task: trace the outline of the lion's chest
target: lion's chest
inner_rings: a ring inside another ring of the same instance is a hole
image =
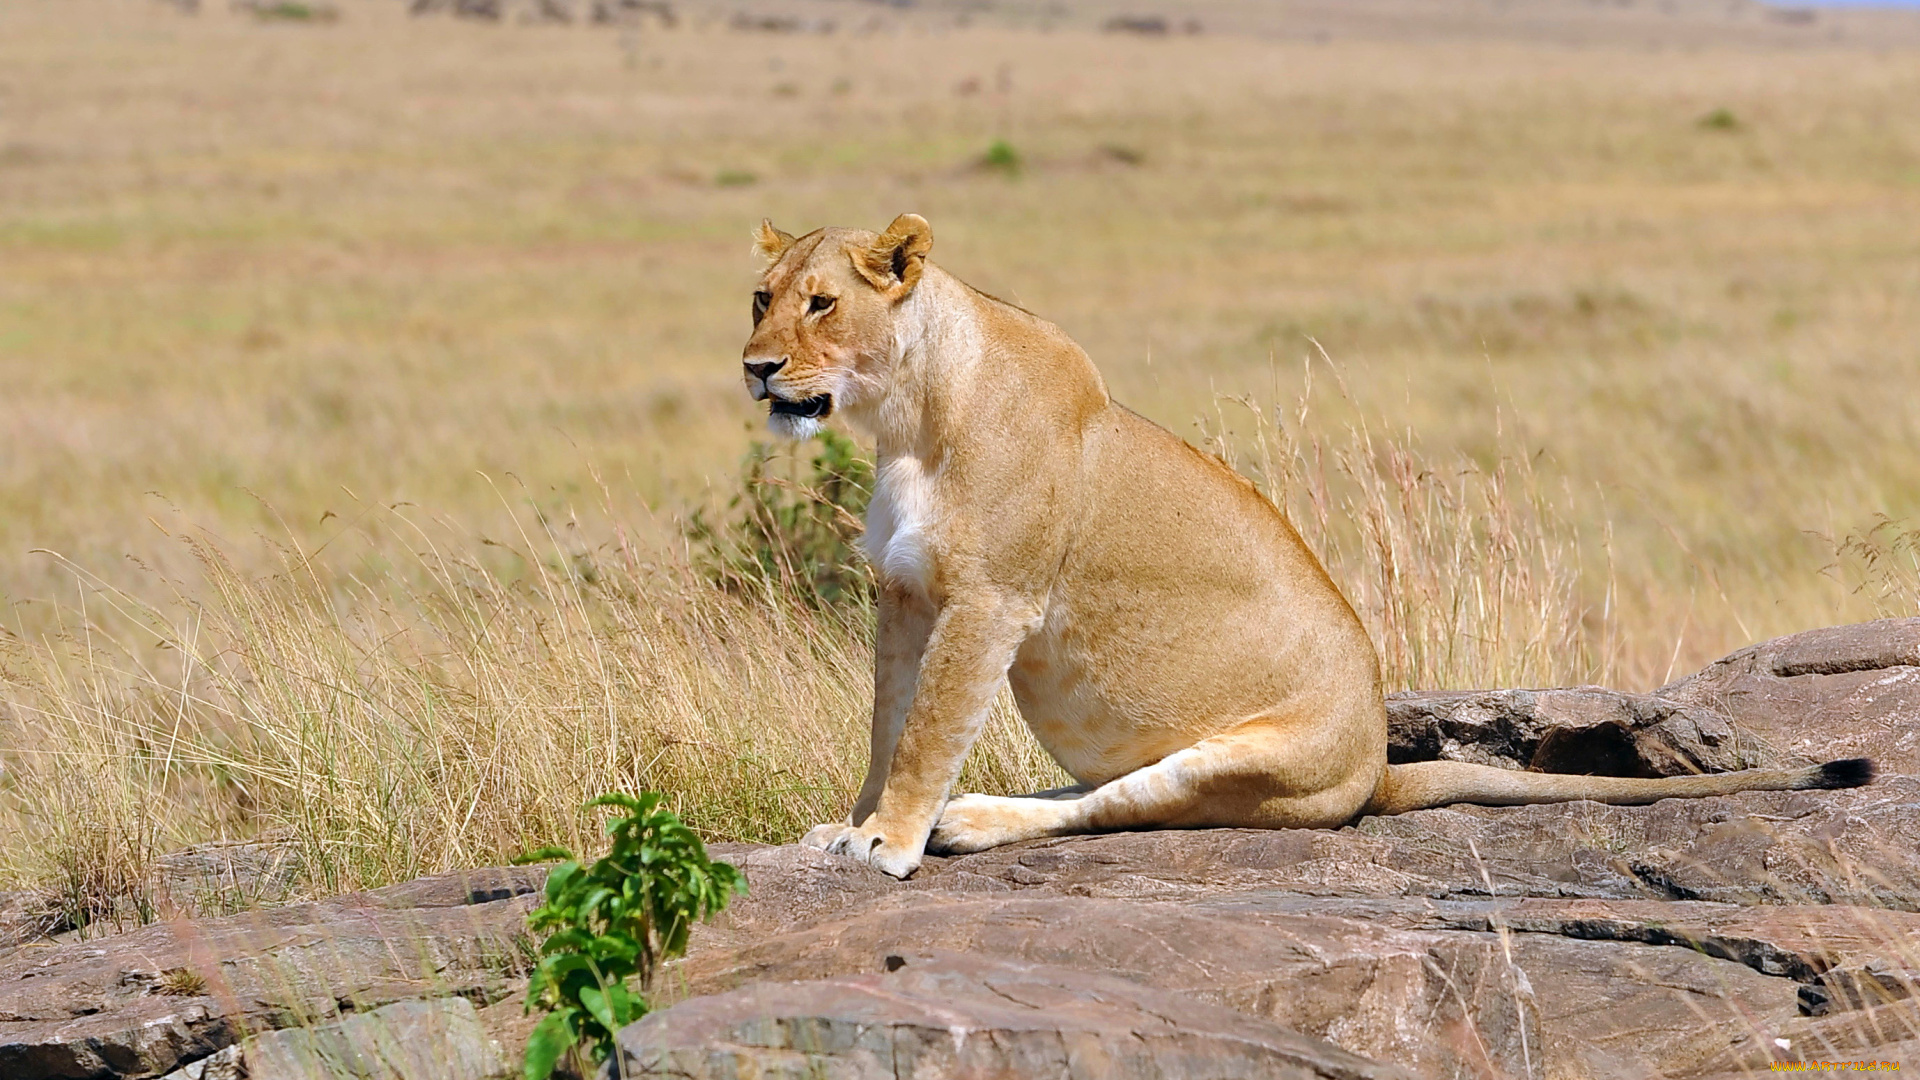
[[[932,538],[937,516],[935,485],[920,459],[908,456],[883,457],[878,467],[875,493],[868,508],[863,550],[883,582],[922,596],[931,595],[934,571]]]

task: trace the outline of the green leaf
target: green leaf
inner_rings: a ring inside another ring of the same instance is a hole
[[[566,952],[580,952],[590,947],[595,936],[587,931],[576,927],[571,927],[552,934],[542,945],[541,953],[550,955]]]
[[[557,860],[573,860],[573,855],[567,849],[558,846],[548,845],[513,856],[510,862],[514,865],[522,865]]]
[[[599,986],[580,990],[580,1001],[590,1014],[609,1032],[616,1031],[620,1026],[609,1005],[606,994]]]
[[[588,810],[604,807],[614,811],[604,826],[611,842],[605,855],[585,867],[571,858],[548,873],[545,904],[528,915],[528,926],[545,934],[528,988],[528,1011],[548,1010],[539,1030],[560,1047],[541,1044],[542,1062],[530,1046],[528,1062],[549,1072],[567,1047],[584,1045],[596,1060],[616,1051],[613,1032],[648,1012],[648,1002],[626,984],[634,976],[651,981],[660,963],[684,953],[693,922],[711,917],[747,886],[735,866],[710,860],[698,835],[663,805],[664,797],[654,791],[638,794],[608,793],[587,804]]]
[[[524,1080],[547,1080],[554,1070],[559,1060],[575,1042],[574,1034],[569,1030],[568,1010],[563,1009],[550,1013],[537,1024],[530,1035],[524,1060]]]
[[[565,861],[549,871],[545,891],[548,904],[556,904],[574,878],[580,873],[581,868],[577,862]]]

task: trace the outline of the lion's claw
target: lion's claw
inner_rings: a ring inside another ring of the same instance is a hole
[[[855,826],[844,823],[821,824],[808,831],[801,841],[802,845],[858,860],[897,878],[904,879],[917,869],[921,861],[921,851],[890,840],[880,830],[867,826]]]

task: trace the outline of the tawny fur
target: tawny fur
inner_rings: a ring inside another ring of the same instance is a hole
[[[779,406],[770,423],[781,435],[810,436],[822,420],[793,410],[822,400],[877,447],[878,479],[864,546],[880,582],[870,769],[847,821],[815,827],[803,842],[853,856],[900,877],[913,872],[927,848],[962,853],[1042,836],[1139,827],[1337,827],[1359,817],[1464,801],[1504,804],[1589,799],[1624,803],[1756,789],[1838,786],[1818,768],[1650,780],[1524,773],[1450,762],[1390,766],[1378,656],[1354,611],[1286,519],[1240,475],[1112,400],[1089,357],[1054,324],[970,288],[927,261],[932,232],[923,218],[902,214],[883,234],[827,228],[796,239],[764,222],[754,239],[769,265],[755,300],[756,326],[744,353],[750,392]],[[948,794],[1004,678],[1035,736],[1080,786],[1023,798]]]

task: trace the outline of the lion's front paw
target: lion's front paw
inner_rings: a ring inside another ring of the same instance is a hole
[[[820,824],[809,830],[799,841],[802,846],[822,850],[831,850],[835,842],[852,830],[853,826],[845,822]]]
[[[981,851],[1009,843],[1053,834],[1059,826],[1059,804],[1048,800],[964,794],[949,801],[931,835],[927,848],[942,854],[963,854]]]
[[[835,854],[849,856],[874,867],[894,877],[904,879],[921,864],[922,852],[919,848],[892,840],[876,828],[836,823],[815,826],[802,839],[800,844]]]

